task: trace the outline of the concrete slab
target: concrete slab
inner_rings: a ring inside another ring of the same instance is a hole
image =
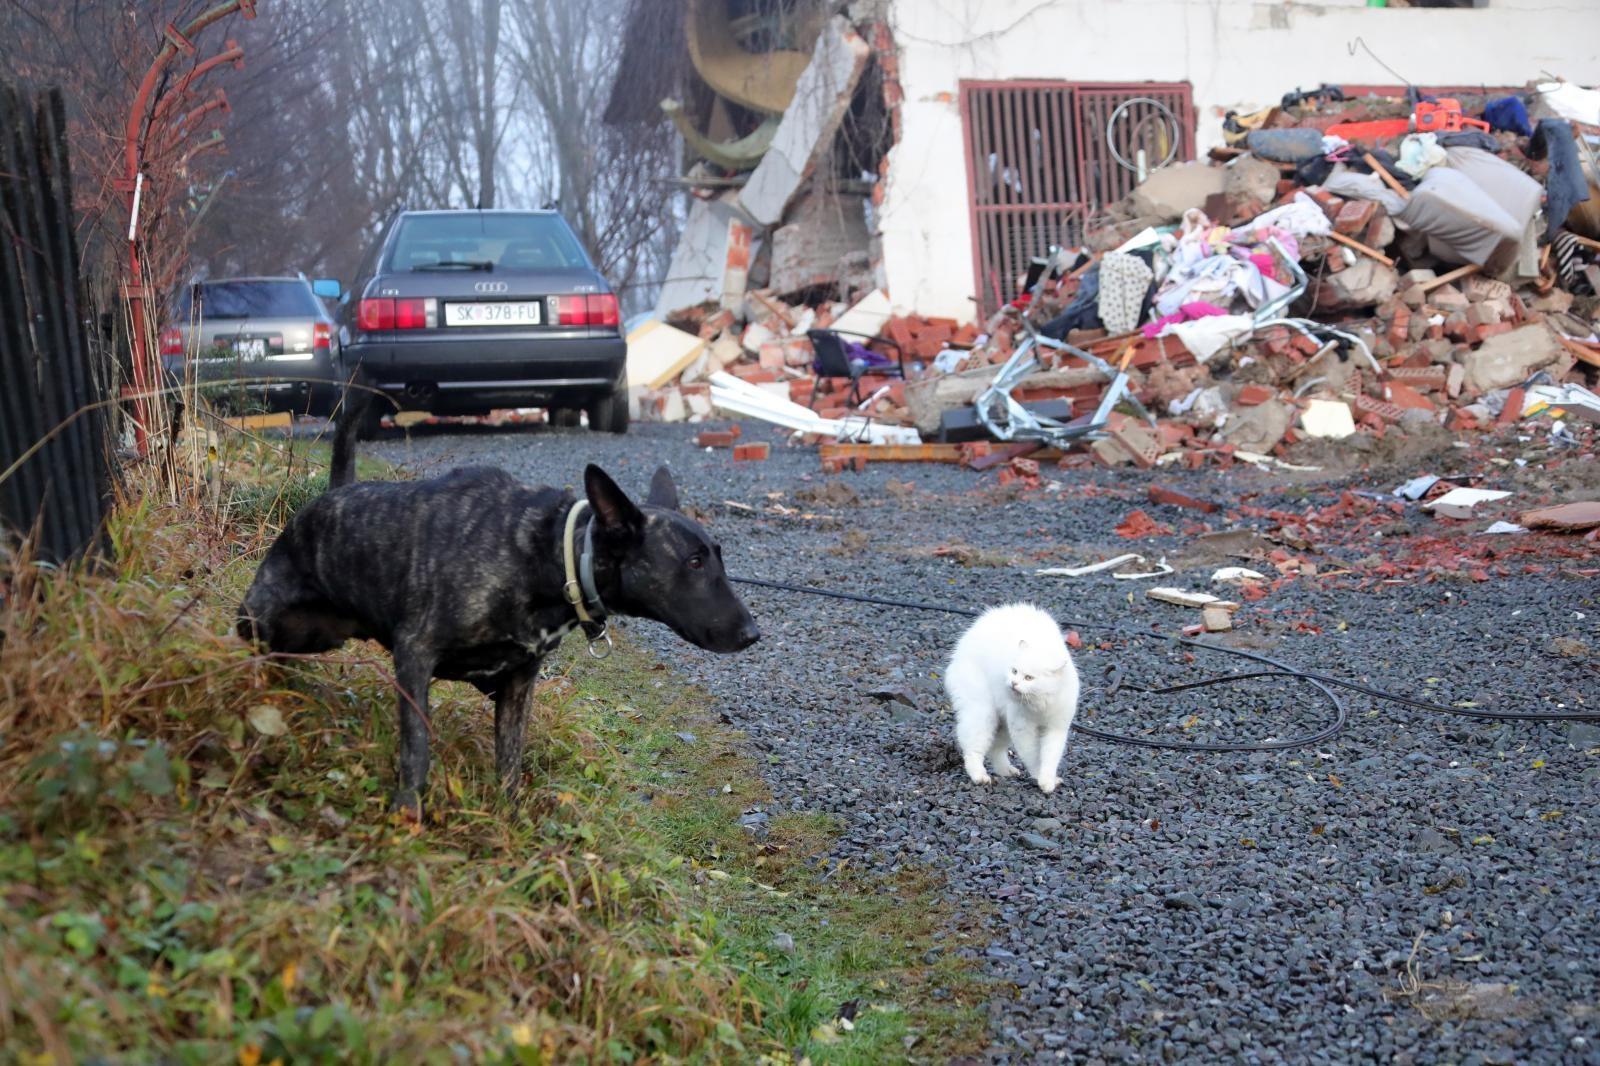
[[[777,225],[797,190],[831,148],[834,137],[848,109],[851,97],[870,56],[870,48],[842,16],[833,17],[819,36],[809,64],[796,82],[794,95],[773,138],[772,144],[740,193],[740,203],[759,224]]]

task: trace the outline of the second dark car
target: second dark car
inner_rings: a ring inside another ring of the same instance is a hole
[[[554,211],[449,210],[402,212],[371,250],[341,315],[345,372],[360,368],[362,379],[393,402],[373,405],[374,415],[397,407],[446,415],[484,414],[495,408],[546,407],[556,422],[575,423],[579,410],[587,414],[590,428],[622,434],[628,427],[626,343],[621,331],[618,300],[565,221]]]

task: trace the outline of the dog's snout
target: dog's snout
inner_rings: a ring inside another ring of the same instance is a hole
[[[761,637],[761,632],[755,622],[751,620],[742,627],[736,639],[738,650],[744,650],[759,641]]]

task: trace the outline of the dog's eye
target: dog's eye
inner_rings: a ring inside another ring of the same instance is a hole
[[[687,559],[686,564],[690,569],[699,570],[703,568],[706,559],[701,555],[697,554]]]
[[[1024,675],[1024,680],[1029,681],[1033,680],[1033,675]]]

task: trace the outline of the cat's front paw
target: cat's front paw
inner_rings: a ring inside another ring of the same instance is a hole
[[[1001,778],[1012,778],[1020,775],[1022,771],[1008,763],[1003,763],[995,769],[995,775]]]
[[[989,773],[983,770],[979,770],[975,771],[969,770],[968,775],[971,781],[975,784],[984,785],[992,783],[993,779]]]
[[[1051,777],[1047,778],[1041,778],[1038,783],[1040,788],[1044,793],[1048,794],[1052,793],[1060,783],[1060,778],[1056,777]]]

